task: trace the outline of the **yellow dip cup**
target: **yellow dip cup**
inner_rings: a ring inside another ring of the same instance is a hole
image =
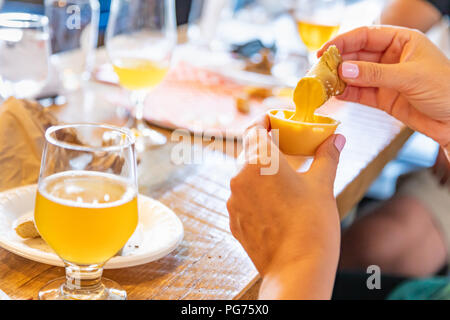
[[[279,135],[279,147],[282,152],[286,154],[292,155],[313,156],[318,146],[334,133],[340,122],[329,117],[314,114],[314,123],[300,122],[288,119],[293,115],[295,111],[284,109],[272,109],[267,112],[270,118],[271,130],[278,129]],[[280,111],[283,115],[277,115]]]

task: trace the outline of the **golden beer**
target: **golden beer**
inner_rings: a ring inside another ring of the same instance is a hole
[[[300,20],[301,21],[297,21],[297,25],[298,31],[303,42],[309,51],[315,51],[319,49],[329,40],[338,33],[340,25],[327,25],[314,23]]]
[[[62,259],[80,265],[96,264],[105,262],[120,250],[125,244],[133,233],[138,222],[137,190],[124,180],[114,175],[97,172],[79,171],[68,171],[48,176],[42,180],[37,193],[35,209],[35,222],[41,236],[54,250]]]
[[[113,67],[116,74],[118,75],[120,84],[125,88],[129,90],[138,90],[152,88],[159,84],[164,78],[169,69],[168,65],[159,64],[146,59],[132,58],[121,58],[113,61]]]

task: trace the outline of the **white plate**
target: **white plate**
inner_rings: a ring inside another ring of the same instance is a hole
[[[121,254],[113,257],[106,263],[105,268],[110,269],[129,267],[144,264],[164,257],[176,248],[183,238],[184,230],[181,222],[172,211],[160,202],[140,194],[138,198],[139,214],[139,223],[135,232],[122,250]],[[23,239],[15,233],[14,227],[17,220],[27,215],[32,217],[34,210],[34,206],[36,191],[36,184],[13,189],[0,193],[0,246],[9,251],[23,257],[39,262],[57,266],[64,266],[63,262],[41,238],[33,239]]]

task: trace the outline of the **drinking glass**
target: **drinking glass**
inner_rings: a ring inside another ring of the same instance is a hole
[[[130,91],[132,102],[134,106],[135,125],[133,129],[136,135],[138,152],[153,146],[163,145],[167,142],[165,136],[149,128],[143,119],[144,107],[144,101],[149,91],[159,84],[164,78],[169,68],[173,51],[177,40],[176,28],[175,7],[173,0],[112,0],[109,20],[106,33],[106,49],[122,87]]]
[[[0,13],[0,95],[5,99],[10,96],[14,96],[17,98],[32,98],[38,94],[46,84],[49,71],[49,45],[48,20],[45,16],[22,13]]]
[[[216,30],[218,25],[221,12],[226,4],[226,0],[217,0],[213,1],[203,0],[192,0],[188,20],[188,28],[187,33],[189,42],[200,47],[204,47],[208,48],[216,33]]]
[[[64,88],[68,90],[75,90],[81,87],[82,82],[89,79],[95,62],[95,49],[97,45],[100,9],[100,5],[98,0],[45,0],[45,13],[49,20],[52,52],[55,63],[60,72]]]
[[[344,4],[343,0],[295,0],[294,16],[299,34],[309,53],[308,60],[312,65],[316,59],[315,53],[318,49],[335,35],[337,34],[339,30],[344,8]]]
[[[217,18],[218,22],[215,38],[210,45],[215,49],[221,49],[230,50],[233,45],[247,43],[253,40],[257,39],[267,46],[272,46],[275,41],[275,32],[274,23],[280,13],[284,8],[283,4],[279,1],[263,0],[219,0],[214,2],[221,3],[223,8]]]
[[[104,264],[124,246],[135,230],[138,222],[136,163],[134,136],[129,130],[106,125],[84,124],[71,124],[51,127],[45,133],[46,141],[42,157],[34,215],[35,223],[40,235],[65,263],[66,276],[49,282],[39,293],[39,298],[43,300],[119,300],[126,299],[126,293],[117,283],[101,277]]]

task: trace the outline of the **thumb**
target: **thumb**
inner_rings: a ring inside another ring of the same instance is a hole
[[[361,61],[346,61],[341,64],[339,71],[340,77],[348,84],[352,86],[367,87],[379,87],[390,88],[400,90],[404,84],[409,78],[404,69],[399,66],[399,64],[384,64]]]
[[[342,135],[338,134],[330,137],[321,144],[317,150],[315,154],[315,158],[308,172],[316,177],[321,178],[322,181],[324,181],[331,186],[334,184],[335,177],[340,155],[341,152],[346,142],[346,138]]]

